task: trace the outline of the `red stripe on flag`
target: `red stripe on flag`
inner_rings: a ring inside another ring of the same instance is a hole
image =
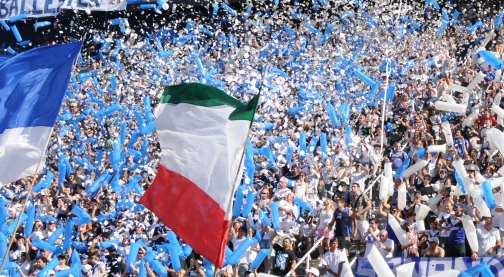
[[[219,204],[195,184],[183,176],[160,165],[155,178],[152,184],[142,197],[139,202],[156,214],[166,226],[173,230],[175,234],[187,243],[197,252],[213,263],[218,267],[222,267],[224,259],[225,247],[227,243],[230,221],[225,219],[225,213]]]

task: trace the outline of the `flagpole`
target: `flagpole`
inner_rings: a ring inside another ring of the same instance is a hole
[[[251,129],[254,119],[258,104],[259,104],[259,99],[258,99],[253,115],[252,120],[248,129],[247,135],[247,139],[244,144],[244,150],[242,153],[238,169],[236,175],[234,179],[233,188],[233,193],[236,189],[237,185],[237,180],[242,170],[243,169],[241,165],[243,164],[245,155],[245,151],[247,144],[247,142],[251,132]],[[265,70],[264,70],[259,90],[258,97],[258,98],[260,98],[263,84],[268,66],[269,65],[267,65]],[[233,199],[233,197],[231,197],[228,206],[228,211],[231,206]]]
[[[13,243],[16,233],[16,231],[19,226],[19,224],[21,220],[21,216],[26,208],[28,201],[32,191],[32,189],[36,179],[35,177],[37,174],[39,170],[42,161],[42,157],[41,156],[38,163],[32,180],[29,186],[28,193],[24,203],[17,219],[13,233],[11,235],[10,241],[6,251],[3,256],[4,257],[0,266],[0,273],[3,270],[5,263],[8,258],[8,253]]]
[[[232,189],[233,193],[235,192],[238,186],[237,185],[237,180],[241,173],[243,168],[242,165],[244,161],[245,154],[245,150],[247,145],[247,142],[251,132],[252,123],[254,122],[255,113],[256,113],[260,98],[265,77],[267,71],[268,65],[267,65],[263,73],[259,90],[257,103],[253,113],[252,120],[248,129],[247,135],[246,138],[247,138],[244,144],[244,148],[241,157],[239,165],[234,180]],[[230,212],[231,207],[233,199],[231,196],[229,202],[227,212]],[[212,277],[214,277],[218,276],[216,274],[222,269],[216,267],[217,270],[214,271],[214,276]]]
[[[36,179],[35,177],[38,173],[41,164],[43,159],[45,160],[45,152],[49,143],[50,137],[52,136],[49,136],[43,151],[44,151],[40,158],[39,159],[33,178],[29,187],[27,196],[20,212],[13,232],[10,239],[9,244],[5,253],[4,253],[2,262],[0,266],[0,272],[2,272],[5,264],[5,262],[8,257],[8,253],[10,248],[11,248],[13,241],[15,237],[16,231],[19,226],[20,220],[21,220],[21,216],[24,212],[26,208],[29,198],[32,192],[32,189],[34,185]],[[77,57],[76,60],[73,65],[72,68],[71,73],[72,73],[76,66],[78,61]],[[81,47],[79,51],[79,56],[82,49],[83,43],[84,41],[83,39]],[[54,129],[54,124],[51,132],[51,134]],[[87,31],[84,37],[84,38],[84,39],[87,34]]]

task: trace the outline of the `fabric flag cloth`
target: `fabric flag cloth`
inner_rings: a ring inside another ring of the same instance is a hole
[[[226,244],[232,213],[232,201],[235,190],[242,177],[238,173],[241,168],[242,156],[259,97],[257,94],[248,104],[243,103],[220,90],[206,85],[192,83],[166,87],[163,96],[155,113],[155,119],[157,134],[163,154],[153,183],[140,199],[140,203],[156,214],[162,221],[197,252],[219,267],[223,265]]]
[[[83,43],[74,43],[36,48],[14,56],[0,55],[0,185],[10,183],[24,177],[34,175],[40,159],[44,159],[46,147],[68,85],[74,60],[76,59]]]

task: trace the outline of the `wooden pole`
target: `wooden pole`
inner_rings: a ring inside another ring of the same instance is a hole
[[[38,163],[36,169],[33,180],[31,182],[28,189],[28,193],[17,220],[15,226],[14,231],[11,235],[10,241],[7,249],[3,256],[3,258],[2,262],[0,266],[0,273],[3,270],[5,263],[9,256],[8,255],[9,250],[11,247],[15,237],[16,231],[19,226],[20,220],[21,220],[21,216],[24,212],[26,208],[32,189],[36,179],[35,177],[37,174],[41,164],[42,160],[42,158],[40,158]]]

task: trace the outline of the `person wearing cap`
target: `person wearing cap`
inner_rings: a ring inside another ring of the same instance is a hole
[[[318,269],[314,267],[310,267],[312,268],[306,269],[306,273],[305,276],[308,277],[318,277],[320,273]],[[255,277],[257,277],[256,275]]]
[[[445,170],[449,175],[453,175],[455,171],[453,164],[454,157],[452,155],[448,155],[444,161],[441,157],[438,162],[438,163],[440,170]]]
[[[279,201],[284,199],[291,190],[288,188],[287,187],[288,179],[285,177],[281,177],[280,179],[279,186],[274,193],[272,200],[273,201]]]
[[[121,272],[122,266],[121,257],[118,256],[116,247],[113,245],[106,249],[108,251],[108,255],[106,257],[105,268],[106,266],[106,272],[109,273],[109,276],[116,276],[120,274]]]
[[[463,211],[464,207],[457,203],[454,208],[454,213],[445,219],[449,230],[448,245],[445,245],[446,255],[448,257],[465,257],[466,253],[465,245],[465,241],[466,237],[465,230],[462,224]]]
[[[478,238],[478,242],[479,248],[476,250],[471,250],[471,259],[476,260],[480,257],[494,257],[501,258],[501,249],[502,245],[499,230],[492,227],[492,216],[482,216],[480,219],[481,222],[477,225],[476,232]]]
[[[480,184],[480,183],[476,177],[476,167],[468,167],[467,172],[469,179],[475,184]]]
[[[332,238],[329,245],[329,251],[326,252],[323,257],[322,263],[326,270],[326,277],[341,277],[343,270],[344,263],[348,263],[347,256],[344,250],[338,249],[338,239]]]
[[[435,181],[433,185],[436,187],[443,187],[445,183],[445,182],[448,178],[447,170],[443,169],[439,171],[439,176],[436,181]],[[432,174],[431,176],[433,176]]]
[[[81,275],[88,276],[88,274],[90,271],[92,267],[88,262],[88,258],[89,258],[87,254],[83,254],[80,256],[81,260]]]
[[[7,221],[7,225],[13,224],[14,223],[15,225],[15,220],[17,216],[17,210],[14,208],[12,207],[8,209],[8,213],[9,217]]]
[[[134,233],[129,237],[135,241],[139,240],[146,244],[148,243],[149,239],[145,233],[144,231],[145,227],[144,224],[140,223],[135,228],[135,229]]]
[[[425,249],[424,254],[423,256],[426,257],[441,257],[439,258],[445,257],[445,250],[439,246],[439,239],[436,237],[432,237],[428,239],[428,247]]]
[[[53,220],[49,220],[47,223],[47,228],[43,231],[43,235],[44,239],[45,240],[49,239],[56,230],[57,229],[56,224],[57,223]],[[55,242],[54,244],[57,245],[61,243],[62,239],[62,233]]]
[[[58,264],[54,269],[54,271],[58,272],[59,271],[65,270],[70,268],[67,263],[68,259],[65,255],[58,255],[57,258],[59,262],[59,266]]]

